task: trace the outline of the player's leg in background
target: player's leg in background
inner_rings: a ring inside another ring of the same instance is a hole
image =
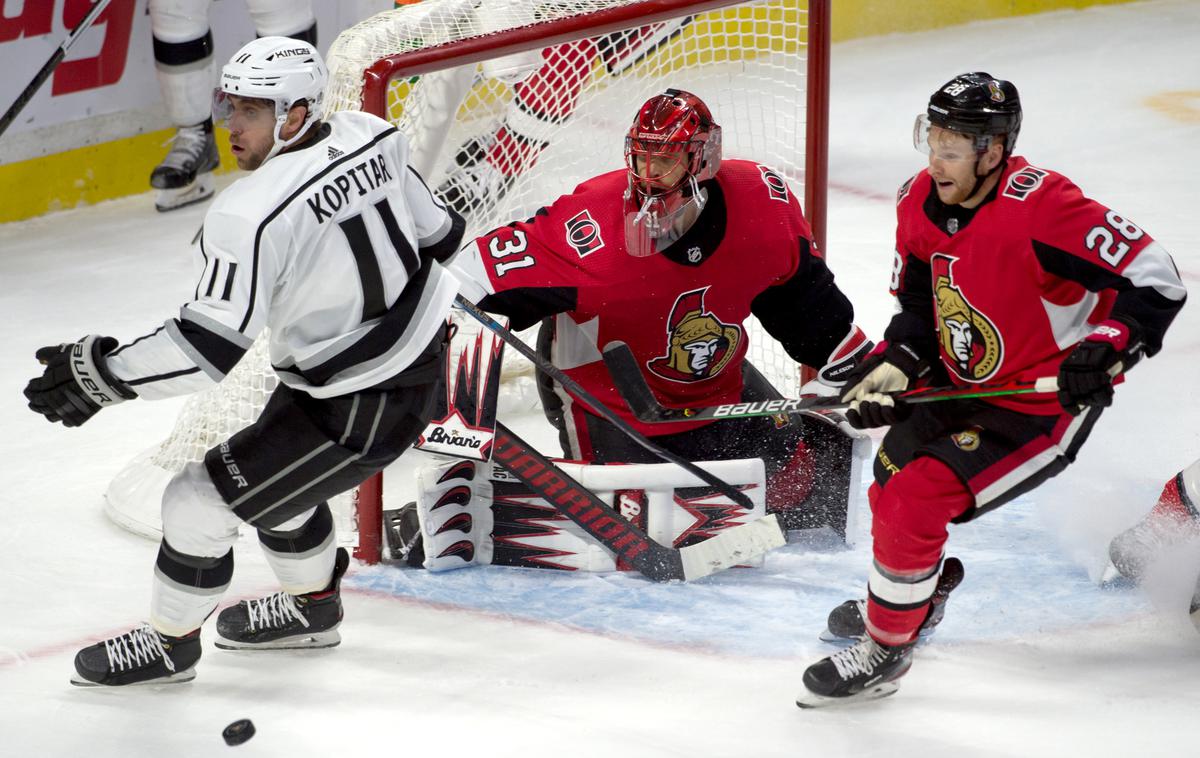
[[[317,23],[311,0],[246,0],[247,8],[258,37],[277,36],[285,36],[304,41],[316,47],[318,43]]]
[[[1109,556],[1112,563],[1111,571],[1106,572],[1106,579],[1113,579],[1115,573],[1135,581],[1142,577],[1147,567],[1174,547],[1200,535],[1200,460],[1197,460],[1171,478],[1165,485],[1156,504],[1143,519],[1114,538],[1109,545]]]
[[[509,190],[516,178],[531,168],[547,145],[545,138],[548,126],[564,124],[574,111],[581,89],[591,75],[591,63],[596,55],[596,44],[590,40],[581,40],[547,48],[542,51],[542,64],[535,72],[513,86],[513,97],[496,129],[473,137],[455,151],[454,163],[448,179],[435,191],[447,204],[468,219],[486,203],[494,203]]]
[[[761,457],[767,469],[767,511],[778,514],[782,525],[789,530],[803,530],[829,527],[843,541],[849,541],[848,532],[860,497],[860,472],[870,453],[870,440],[866,435],[850,427],[838,411],[784,415],[763,419],[735,438],[742,451],[737,457]],[[750,402],[778,399],[784,397],[754,366],[747,362],[743,366],[743,400]]]
[[[211,115],[212,92],[215,80],[213,41],[208,19],[210,0],[150,0],[149,6],[156,72],[167,116],[176,128],[171,148],[161,163],[153,169],[150,180],[152,187],[159,190],[155,205],[159,211],[167,211],[205,200],[213,195],[214,185],[211,172],[220,164]]]
[[[494,202],[505,194],[517,178],[533,167],[548,144],[549,127],[565,125],[575,112],[581,91],[592,75],[592,63],[599,55],[609,76],[619,76],[648,57],[680,33],[692,20],[688,17],[611,34],[596,40],[580,40],[547,48],[542,51],[542,64],[531,74],[513,78],[513,96],[496,128],[470,139],[455,152],[455,166],[447,180],[438,189],[439,196],[467,218],[486,202]],[[489,68],[484,64],[484,75],[489,76]]]

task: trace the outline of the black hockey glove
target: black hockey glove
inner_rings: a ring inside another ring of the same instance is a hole
[[[136,393],[110,373],[103,357],[119,345],[115,338],[90,335],[77,342],[44,347],[36,351],[35,358],[46,367],[42,375],[29,381],[24,391],[30,408],[53,422],[59,422],[68,427],[80,426],[102,408],[136,397]]]
[[[885,344],[882,350],[873,353],[851,370],[840,398],[851,403],[845,417],[852,428],[863,429],[891,425],[907,418],[911,411],[910,406],[893,398],[891,394],[905,390],[929,370],[928,364],[907,344]]]
[[[1087,407],[1107,407],[1112,404],[1115,378],[1131,368],[1141,357],[1143,348],[1138,327],[1121,321],[1110,319],[1100,324],[1068,354],[1060,365],[1058,376],[1058,400],[1065,410],[1072,415],[1077,415]]]

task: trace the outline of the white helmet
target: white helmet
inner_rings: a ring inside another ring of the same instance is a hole
[[[222,69],[219,89],[214,94],[214,120],[225,120],[232,110],[226,95],[275,101],[276,107],[275,143],[267,158],[299,140],[323,114],[323,94],[328,78],[328,70],[319,52],[307,42],[286,37],[272,36],[255,39],[236,52]],[[299,132],[289,140],[282,140],[280,133],[291,107],[302,99],[307,102],[307,117]]]

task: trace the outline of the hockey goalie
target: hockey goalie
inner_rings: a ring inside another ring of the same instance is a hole
[[[853,309],[812,240],[794,192],[777,172],[747,160],[722,160],[720,128],[704,101],[694,94],[669,88],[638,108],[625,141],[626,167],[590,179],[524,221],[508,224],[467,243],[451,266],[467,297],[486,310],[508,316],[517,330],[541,323],[539,351],[627,423],[661,447],[689,461],[710,461],[726,480],[760,499],[762,513],[735,513],[729,500],[695,489],[697,483],[662,463],[567,389],[543,376],[539,386],[547,419],[558,430],[564,458],[582,463],[576,477],[600,491],[622,512],[641,519],[654,537],[679,543],[766,512],[776,513],[789,531],[826,528],[848,539],[859,491],[858,473],[870,442],[835,415],[811,414],[702,422],[642,423],[632,414],[601,359],[601,348],[617,339],[629,345],[658,401],[671,408],[779,398],[780,394],[746,360],[748,334],[742,323],[753,313],[796,362],[822,367],[813,386],[831,388],[872,346],[853,322]],[[439,569],[445,551],[471,553],[469,562],[607,569],[611,563],[581,544],[556,543],[546,532],[549,511],[500,472],[455,464],[421,474],[421,494],[404,530],[408,561]]]

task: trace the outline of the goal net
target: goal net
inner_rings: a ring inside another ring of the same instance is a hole
[[[825,184],[824,178],[829,2],[697,0],[427,0],[376,15],[342,33],[330,48],[326,110],[363,109],[387,118],[411,139],[414,165],[433,189],[467,217],[469,237],[516,219],[523,219],[587,178],[623,166],[623,138],[639,104],[668,87],[693,91],[709,105],[722,129],[724,155],[770,165],[800,191],[819,246],[823,241]],[[106,511],[116,522],[146,536],[160,536],[159,511],[162,488],[177,470],[256,418],[275,382],[262,338],[219,386],[189,398],[170,437],[133,460],[112,482],[106,494]],[[343,538],[357,545],[356,557],[370,562],[379,558],[377,481],[332,503]],[[751,318],[749,359],[785,394],[796,394],[800,370]],[[507,351],[500,411],[535,402],[531,367],[520,355]],[[469,317],[457,318],[462,338],[479,331]]]

